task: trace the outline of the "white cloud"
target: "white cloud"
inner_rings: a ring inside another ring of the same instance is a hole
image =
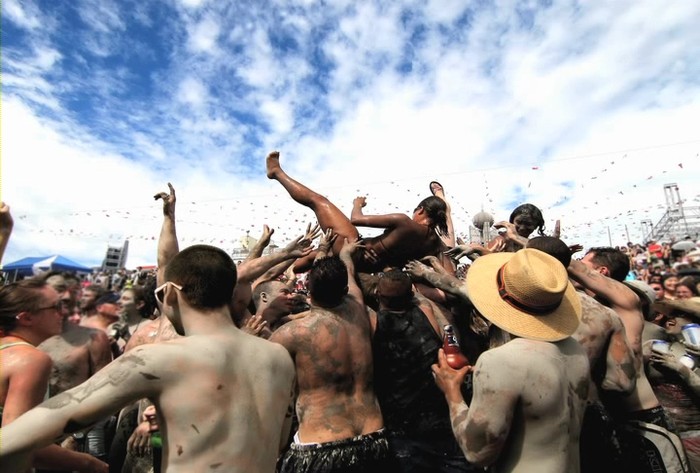
[[[85,25],[99,33],[110,33],[116,30],[124,30],[126,27],[125,20],[121,17],[120,13],[123,9],[120,3],[109,0],[81,0],[77,5],[78,12]]]
[[[177,97],[178,101],[184,104],[198,108],[206,104],[209,99],[206,85],[200,81],[193,77],[187,77],[180,83]]]
[[[17,0],[6,0],[2,2],[2,14],[3,18],[10,20],[19,26],[28,29],[35,29],[41,26],[42,23],[40,13],[37,7],[33,2],[27,1],[21,2]]]
[[[561,217],[566,239],[587,245],[608,244],[608,228],[615,245],[626,230],[634,241],[641,239],[640,220],[658,220],[663,212],[663,184],[677,182],[683,196],[693,202],[700,173],[698,122],[700,32],[695,23],[700,7],[692,2],[673,7],[640,2],[571,4],[555,2],[551,7],[509,2],[483,6],[437,1],[428,2],[287,2],[265,5],[180,0],[178,12],[141,4],[135,15],[144,36],[127,44],[121,35],[135,20],[111,3],[82,2],[80,12],[90,25],[71,24],[83,41],[74,47],[57,40],[53,32],[65,27],[59,14],[46,19],[55,23],[46,31],[34,30],[23,44],[3,44],[3,199],[10,202],[17,224],[4,261],[37,254],[60,253],[84,263],[99,264],[107,245],[131,240],[129,266],[154,263],[161,207],[151,196],[171,181],[178,191],[178,231],[183,247],[201,241],[232,249],[247,231],[257,237],[264,222],[275,227],[279,244],[297,235],[311,218],[311,213],[288,197],[279,184],[264,178],[264,156],[279,147],[284,168],[348,212],[356,194],[369,195],[368,212],[407,212],[428,194],[428,181],[442,181],[452,203],[458,232],[467,233],[473,215],[482,208],[505,220],[515,204],[526,200],[543,208],[549,229]],[[3,2],[3,12],[15,23],[31,29],[32,3]],[[106,59],[87,60],[86,48]]]
[[[217,41],[220,34],[221,28],[220,24],[213,17],[207,17],[195,24],[189,32],[189,45],[191,50],[198,53],[214,53],[217,48]]]

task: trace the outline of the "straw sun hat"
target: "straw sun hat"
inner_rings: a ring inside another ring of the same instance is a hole
[[[567,271],[561,263],[553,257],[539,250],[527,248],[513,253],[495,253],[480,257],[473,263],[468,273],[467,284],[470,299],[480,313],[498,327],[514,335],[529,339],[544,341],[558,341],[568,337],[578,328],[581,315],[581,306],[580,299],[569,280]]]

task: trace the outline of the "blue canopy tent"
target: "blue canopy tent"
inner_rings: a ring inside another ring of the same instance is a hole
[[[92,269],[82,265],[60,255],[36,257],[27,257],[3,266],[2,271],[8,273],[10,280],[14,281],[19,277],[25,277],[34,275],[49,271],[64,271],[80,273],[91,273]]]

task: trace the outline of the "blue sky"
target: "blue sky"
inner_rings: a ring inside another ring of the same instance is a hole
[[[130,240],[129,267],[154,262],[161,211],[151,196],[172,181],[178,194],[178,229],[182,247],[204,241],[231,251],[247,233],[257,237],[265,223],[276,229],[273,240],[280,245],[299,234],[313,216],[264,176],[264,156],[278,148],[287,172],[328,196],[348,213],[355,195],[368,195],[367,213],[408,212],[427,194],[429,181],[441,180],[452,203],[458,233],[467,233],[472,216],[483,208],[504,220],[516,204],[529,201],[542,208],[549,227],[560,217],[566,241],[590,246],[608,243],[608,227],[615,244],[641,239],[641,220],[657,221],[663,213],[663,184],[676,182],[688,204],[699,205],[700,149],[700,3],[668,2],[354,1],[247,2],[192,0],[133,1],[77,0],[70,2],[3,0],[2,5],[2,199],[10,205],[17,224],[4,260],[59,253],[91,266],[100,263],[107,246]]]

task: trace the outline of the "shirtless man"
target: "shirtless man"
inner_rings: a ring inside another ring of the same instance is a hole
[[[668,438],[677,437],[671,430],[669,421],[650,385],[643,368],[642,349],[642,337],[644,321],[640,299],[632,289],[622,283],[629,271],[629,258],[622,251],[607,247],[590,249],[581,261],[572,260],[568,267],[569,276],[592,296],[615,311],[624,324],[627,340],[634,353],[634,367],[636,371],[636,383],[635,388],[630,395],[618,395],[610,393],[604,397],[603,402],[616,424],[617,431],[620,436],[625,471],[655,471],[659,463],[668,469],[684,461],[675,455],[665,456],[663,452],[671,452],[673,448],[666,448],[665,442],[657,446],[655,453],[639,441],[644,434],[637,428],[638,422],[652,424],[665,431],[664,435]]]
[[[46,353],[51,359],[53,364],[49,384],[49,395],[52,397],[84,382],[101,369],[112,361],[112,354],[109,340],[104,331],[80,326],[73,323],[69,320],[71,313],[71,297],[65,279],[60,275],[53,275],[47,279],[48,284],[59,292],[61,299],[62,333],[49,338],[40,344],[38,348]],[[86,433],[80,433],[68,439],[63,445],[74,450],[86,452],[102,460],[106,460],[105,429],[105,423],[100,423]],[[49,472],[53,470],[40,470]]]
[[[70,315],[70,297],[61,276],[54,276],[47,282],[58,291],[61,297],[62,330],[60,334],[49,338],[40,344],[38,348],[48,354],[53,362],[53,366],[49,386],[49,394],[53,396],[81,384],[106,365],[113,360],[112,359],[108,338],[104,331],[76,325],[68,321]]]
[[[436,381],[444,393],[449,405],[453,431],[468,461],[481,466],[492,466],[494,472],[579,472],[579,436],[589,384],[589,365],[584,349],[569,336],[577,329],[581,312],[580,302],[563,266],[553,257],[535,249],[524,249],[515,253],[502,253],[487,255],[476,260],[469,271],[467,279],[468,291],[475,306],[484,317],[515,338],[501,346],[484,352],[473,368],[468,366],[458,370],[451,369],[441,348],[437,364],[433,365]],[[474,369],[472,405],[464,403],[460,388],[468,371]]]
[[[281,473],[321,471],[328,472],[350,468],[354,471],[387,471],[388,446],[379,405],[373,389],[373,365],[370,336],[370,324],[360,290],[353,278],[352,253],[359,245],[346,243],[339,257],[328,257],[317,260],[310,271],[308,285],[311,298],[311,309],[307,316],[287,323],[272,334],[270,340],[285,346],[296,363],[298,392],[296,411],[299,422],[299,429],[290,448],[281,460],[279,469]]]
[[[366,197],[355,197],[350,219],[325,197],[313,191],[293,179],[280,167],[279,152],[273,151],[266,157],[267,178],[277,180],[295,201],[311,209],[315,214],[319,224],[324,232],[330,228],[339,235],[333,247],[333,253],[337,255],[342,247],[344,239],[354,242],[360,236],[356,226],[361,226],[386,229],[380,236],[364,239],[365,251],[364,256],[356,254],[355,263],[357,271],[367,273],[382,271],[386,267],[402,267],[409,259],[418,259],[427,255],[441,256],[445,246],[436,230],[441,234],[448,234],[447,224],[446,204],[441,198],[434,196],[429,197],[420,202],[411,217],[399,213],[383,215],[364,215],[362,209],[366,204]],[[295,271],[300,273],[308,268],[316,255],[311,255],[307,260],[295,262]],[[377,258],[368,258],[367,253],[373,253]]]
[[[3,440],[0,453],[3,470],[12,473],[26,467],[30,452],[64,435],[81,429],[135,400],[148,397],[157,408],[159,425],[163,438],[163,471],[176,472],[224,471],[229,472],[270,472],[274,469],[284,425],[294,379],[294,366],[288,354],[283,348],[241,332],[232,322],[229,305],[236,280],[236,265],[224,251],[207,245],[194,245],[177,254],[165,269],[165,283],[157,289],[163,312],[183,337],[166,342],[138,347],[114,361],[82,385],[54,397],[23,415],[0,432]]]
[[[0,369],[0,417],[2,428],[0,432],[0,463],[3,471],[23,471],[10,469],[1,455],[11,436],[4,436],[6,426],[14,423],[18,417],[48,397],[48,382],[52,365],[50,357],[35,347],[45,340],[60,333],[62,323],[60,294],[42,280],[28,279],[0,287],[0,356],[2,360],[2,369]],[[52,445],[36,451],[33,462],[27,460],[26,467],[31,465],[37,468],[54,468],[70,471],[77,470],[81,472],[107,472],[107,464],[89,455],[68,450],[57,445]],[[24,437],[31,438],[33,432],[27,432]],[[51,443],[50,439],[44,445]]]
[[[589,388],[588,400],[581,433],[581,471],[600,473],[606,471],[618,471],[620,467],[621,449],[618,437],[609,414],[601,402],[599,393],[609,391],[630,394],[636,386],[636,375],[633,350],[627,340],[624,325],[615,312],[597,301],[578,287],[577,292],[580,299],[582,308],[581,322],[572,337],[579,342],[586,351],[591,368],[591,382]],[[571,250],[560,238],[541,236],[529,240],[525,245],[529,248],[535,248],[556,258],[567,268],[571,261]]]
[[[96,301],[105,294],[105,290],[102,286],[95,284],[91,284],[82,290],[78,303],[82,318],[83,317],[97,315]]]
[[[256,312],[253,316],[261,321],[265,325],[260,335],[267,339],[283,322],[282,318],[292,313],[294,299],[294,295],[287,284],[277,280],[271,280],[260,283],[256,286],[253,292],[253,302],[256,308]]]

